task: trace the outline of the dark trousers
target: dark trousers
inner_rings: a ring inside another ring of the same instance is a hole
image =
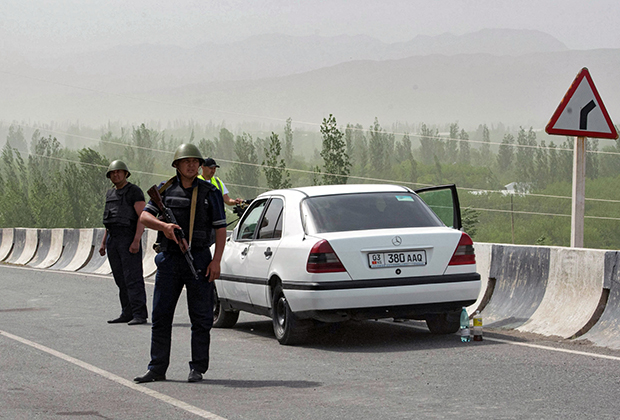
[[[183,254],[176,252],[159,252],[155,258],[157,270],[153,300],[152,321],[151,358],[148,369],[163,376],[169,365],[172,334],[172,324],[177,303],[184,285],[186,288],[188,310],[191,323],[191,355],[192,359],[189,363],[190,368],[202,373],[206,372],[209,366],[210,331],[213,324],[213,283],[209,283],[205,276],[206,268],[212,259],[208,247],[200,250],[192,250],[195,268],[199,271],[199,280],[194,279]]]
[[[121,317],[126,318],[138,318],[147,319],[148,315],[147,311],[145,285],[143,276],[142,255],[142,249],[141,244],[139,251],[134,254],[129,252],[129,248],[134,238],[134,233],[121,234],[109,231],[106,244],[108,258],[115,282],[119,289],[119,296],[122,310]]]

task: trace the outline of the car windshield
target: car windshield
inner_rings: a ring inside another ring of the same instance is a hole
[[[314,227],[316,233],[379,229],[410,227],[425,227],[444,226],[441,221],[418,196],[410,193],[393,193],[379,192],[373,193],[350,194],[312,197],[304,200],[304,205],[311,218],[310,222]]]

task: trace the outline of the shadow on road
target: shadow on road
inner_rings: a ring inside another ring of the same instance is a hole
[[[409,321],[396,323],[389,320],[380,321],[351,321],[340,323],[319,325],[311,331],[303,344],[295,346],[333,352],[378,353],[408,351],[422,351],[434,349],[458,347],[463,345],[458,334],[438,335],[430,333],[423,322]],[[275,340],[271,320],[262,321],[238,322],[232,330],[246,334]],[[496,345],[499,343],[482,342],[475,345]]]

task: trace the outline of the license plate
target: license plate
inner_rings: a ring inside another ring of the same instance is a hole
[[[422,266],[426,265],[426,253],[423,249],[418,251],[396,252],[374,253],[368,253],[368,259],[370,268],[394,267],[407,266]]]

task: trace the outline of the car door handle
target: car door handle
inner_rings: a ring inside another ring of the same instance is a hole
[[[242,250],[241,255],[245,257],[248,253],[249,247],[246,247]]]
[[[269,247],[265,250],[264,254],[267,260],[268,259],[273,255],[273,252],[272,252],[270,247]]]

